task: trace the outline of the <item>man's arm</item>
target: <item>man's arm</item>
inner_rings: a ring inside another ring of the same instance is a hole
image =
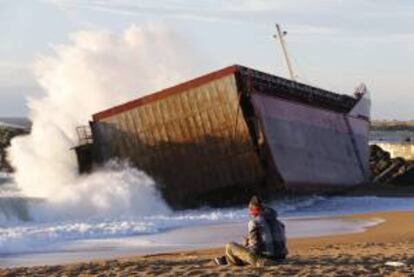
[[[254,253],[257,254],[259,251],[260,238],[259,237],[259,224],[256,222],[252,220],[250,220],[248,224],[248,238],[247,236],[248,243],[247,247]]]

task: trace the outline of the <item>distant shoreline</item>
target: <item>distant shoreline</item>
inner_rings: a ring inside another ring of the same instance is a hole
[[[389,120],[372,120],[371,123],[370,131],[414,131],[414,120],[407,121]]]

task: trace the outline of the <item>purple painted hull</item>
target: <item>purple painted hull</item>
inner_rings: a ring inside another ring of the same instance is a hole
[[[368,161],[369,157],[368,144],[368,136],[369,122],[363,119],[351,117],[345,114],[305,105],[258,93],[253,93],[252,101],[262,126],[267,146],[271,153],[272,162],[282,178],[286,188],[294,190],[314,190],[323,187],[331,188],[356,185],[366,183],[369,177]]]

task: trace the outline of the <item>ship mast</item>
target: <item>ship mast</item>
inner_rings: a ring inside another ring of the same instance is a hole
[[[289,57],[287,51],[286,42],[285,44],[284,36],[288,33],[285,31],[282,32],[282,31],[279,25],[280,24],[276,24],[277,34],[272,37],[276,38],[274,39],[279,38],[280,44],[281,44],[285,59],[288,67],[289,73],[291,80],[295,81],[295,78],[292,65]]]

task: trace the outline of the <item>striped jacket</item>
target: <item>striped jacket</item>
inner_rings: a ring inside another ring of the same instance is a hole
[[[264,207],[259,215],[255,217],[251,218],[248,224],[248,247],[251,252],[257,255],[261,255],[268,256],[275,258],[284,258],[287,254],[286,239],[285,232],[285,228],[284,224],[277,219],[277,214],[275,210],[269,207]]]

